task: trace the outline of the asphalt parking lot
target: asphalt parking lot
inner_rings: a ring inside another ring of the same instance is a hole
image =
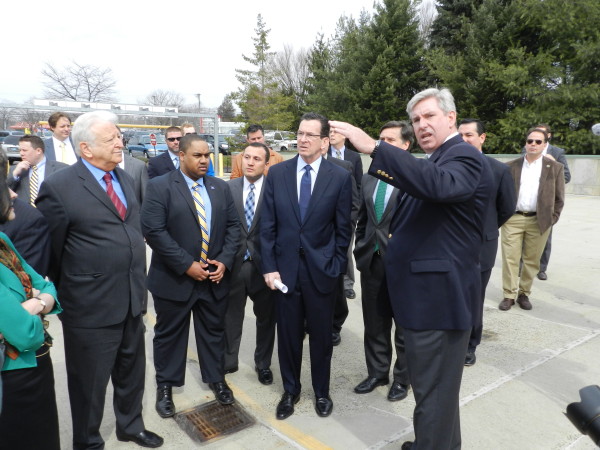
[[[596,449],[588,436],[582,436],[564,415],[568,403],[579,400],[579,388],[600,383],[600,239],[597,232],[600,221],[600,197],[568,195],[560,221],[554,229],[552,254],[547,281],[535,281],[531,297],[533,311],[525,311],[515,307],[506,313],[496,309],[502,298],[500,260],[499,254],[487,292],[484,316],[484,335],[475,366],[465,368],[461,392],[461,416],[463,449]],[[155,393],[154,370],[152,361],[153,309],[149,308],[146,339],[147,364],[144,415],[147,428],[164,436],[166,449],[185,449],[206,446],[222,449],[283,449],[288,448],[381,449],[396,448],[413,437],[411,417],[414,404],[412,393],[404,401],[393,403],[386,400],[387,387],[381,387],[366,395],[353,394],[353,387],[366,376],[362,339],[362,315],[360,301],[360,286],[356,284],[357,299],[349,301],[350,314],[342,332],[342,344],[334,349],[331,383],[331,396],[334,402],[333,414],[328,418],[319,418],[314,411],[306,340],[302,381],[304,389],[294,415],[284,421],[275,420],[275,408],[282,392],[276,354],[273,359],[274,384],[266,387],[258,383],[253,364],[254,336],[252,306],[247,306],[239,372],[226,376],[238,402],[255,419],[257,424],[236,433],[202,445],[191,440],[172,419],[161,419],[154,410]],[[71,448],[71,428],[61,330],[58,319],[52,318],[51,332],[55,338],[53,356],[63,449]],[[213,400],[212,391],[200,380],[195,345],[192,339],[189,345],[186,386],[174,389],[174,399],[178,412]],[[107,399],[102,432],[107,449],[134,449],[136,444],[118,442],[116,438],[110,393]]]

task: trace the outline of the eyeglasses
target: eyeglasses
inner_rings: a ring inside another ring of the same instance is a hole
[[[542,140],[536,139],[527,139],[526,143],[530,145],[533,144],[534,142],[538,145],[540,145],[544,142]]]
[[[179,141],[183,138],[181,137],[169,137],[171,138],[167,138],[167,141],[172,142]]]
[[[297,139],[303,139],[305,138],[309,140],[316,140],[317,138],[321,138],[326,137],[321,135],[308,133],[302,132],[298,132],[297,135]]]

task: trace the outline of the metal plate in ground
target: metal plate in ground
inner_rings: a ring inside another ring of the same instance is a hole
[[[174,418],[181,428],[193,439],[197,441],[204,442],[215,439],[237,432],[254,424],[255,420],[237,403],[225,406],[220,404],[216,401],[211,402],[177,413]]]

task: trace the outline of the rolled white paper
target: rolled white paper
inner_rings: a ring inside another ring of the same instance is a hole
[[[284,294],[288,292],[288,287],[285,285],[279,280],[275,280],[274,282],[274,286]]]

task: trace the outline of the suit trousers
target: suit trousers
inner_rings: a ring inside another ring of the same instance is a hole
[[[551,230],[548,236],[548,238],[541,257],[540,260],[540,266],[539,271],[542,272],[546,272],[547,270],[551,252],[552,238],[552,227]]]
[[[309,341],[312,383],[315,395],[319,397],[325,397],[329,395],[330,372],[333,347],[332,342],[332,329],[335,298],[333,292],[329,294],[322,294],[315,287],[310,277],[306,259],[301,255],[296,286],[287,295],[277,291],[276,296],[278,354],[283,385],[286,392],[296,395],[301,392],[301,384],[300,380],[305,321],[309,336]]]
[[[366,362],[369,377],[380,379],[388,379],[393,352],[391,335],[393,316],[385,275],[385,269],[383,258],[378,254],[374,253],[369,270],[361,273],[362,299],[362,306],[364,326],[364,346]],[[403,333],[401,328],[396,324],[394,334],[394,344],[396,351],[396,359],[393,371],[393,381],[406,385],[410,384],[408,375]]]
[[[104,442],[100,434],[100,427],[103,416],[107,385],[110,379],[113,385],[113,406],[116,418],[116,427],[119,432],[130,435],[138,434],[145,429],[142,416],[142,403],[145,381],[145,366],[144,327],[141,316],[132,317],[129,313],[124,321],[115,325],[99,328],[78,328],[63,323],[63,332],[69,395],[73,427],[73,449],[87,449],[104,448]]]
[[[154,306],[157,318],[153,343],[154,353],[154,360],[157,386],[184,386],[190,319],[193,314],[196,345],[199,359],[202,381],[206,383],[212,383],[224,381],[225,325],[225,316],[227,308],[227,298],[219,300],[214,297],[208,280],[196,281],[192,296],[186,301],[174,301],[154,296]]]
[[[460,449],[461,442],[459,406],[459,393],[470,330],[418,330],[404,329],[409,376],[411,381],[416,402],[413,418],[415,437],[412,450],[437,450]]]
[[[516,299],[519,294],[530,295],[533,281],[539,270],[540,258],[550,232],[551,228],[540,234],[536,216],[526,217],[515,213],[502,227],[501,239],[502,255],[502,278],[504,298]],[[520,279],[519,275],[519,269],[520,260],[523,261]]]
[[[347,300],[344,291],[345,275],[340,275],[339,281],[336,285],[336,289],[334,293],[335,301],[334,311],[333,326],[333,332],[340,333],[347,317],[348,317],[349,311]]]
[[[36,359],[37,367],[5,371],[1,373],[4,391],[3,412],[0,416],[0,450],[32,449],[60,450],[59,424],[55,394],[55,386],[52,363],[50,353]],[[43,346],[40,350],[45,353],[49,347]]]
[[[475,352],[476,348],[481,342],[483,327],[483,315],[485,296],[487,286],[491,275],[492,269],[481,271],[481,301],[476,304],[477,309],[473,314],[475,318],[476,322],[471,331],[468,348],[468,352]]]
[[[247,260],[242,263],[238,273],[232,274],[230,284],[231,288],[228,299],[228,307],[225,320],[226,324],[226,339],[225,370],[233,369],[238,366],[238,359],[244,319],[245,306],[248,296],[253,302],[253,309],[256,320],[256,344],[254,356],[255,366],[259,369],[266,369],[270,367],[274,345],[276,319],[274,293],[265,283],[263,278],[252,261]]]
[[[354,244],[355,230],[353,229],[350,243],[348,249],[348,255],[347,253],[348,262],[346,272],[343,277],[344,282],[343,285],[343,289],[346,290],[350,289],[351,291],[354,287],[355,279],[355,274],[354,257],[353,252]]]

